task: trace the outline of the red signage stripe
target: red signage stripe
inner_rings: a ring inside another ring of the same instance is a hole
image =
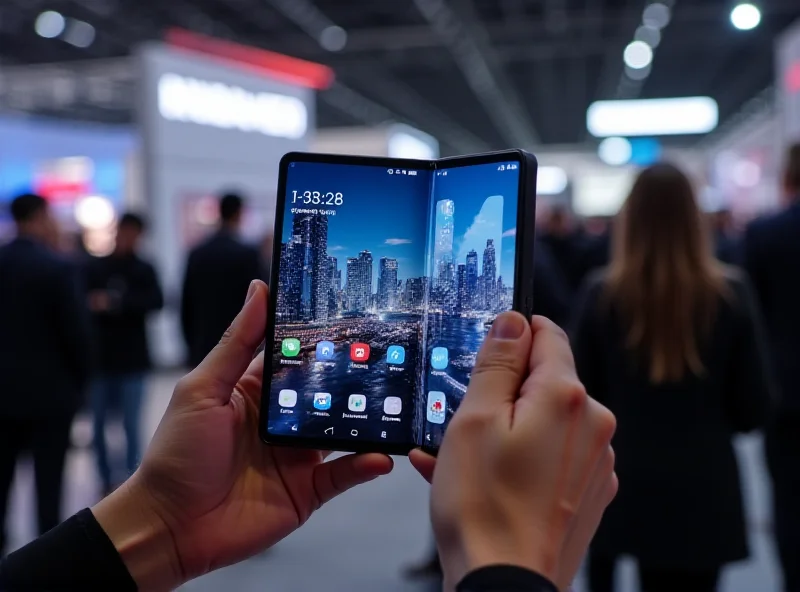
[[[232,62],[245,69],[289,84],[321,90],[327,88],[333,83],[335,76],[332,69],[324,65],[266,50],[241,45],[226,41],[200,35],[182,29],[172,28],[166,34],[166,42],[176,48],[202,54],[228,62]]]

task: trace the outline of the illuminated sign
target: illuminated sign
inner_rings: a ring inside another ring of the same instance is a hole
[[[787,91],[791,94],[795,94],[800,93],[800,60],[792,63],[786,72],[785,82]]]
[[[655,136],[685,134],[700,134],[707,133],[715,129],[718,123],[718,107],[716,101],[709,97],[685,97],[681,98],[597,101],[591,104],[587,112],[587,130],[596,137],[610,137]]]
[[[244,132],[261,133],[268,136],[298,139],[305,135],[308,125],[308,114],[304,102],[295,97],[265,92],[254,93],[238,87],[216,82],[209,82],[169,73],[161,76],[158,85],[158,102],[160,115],[170,121],[176,121]]]

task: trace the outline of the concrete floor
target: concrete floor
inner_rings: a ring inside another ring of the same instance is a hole
[[[393,474],[354,490],[325,506],[299,531],[260,556],[186,584],[181,590],[188,592],[215,592],[226,590],[241,592],[269,590],[273,592],[346,591],[425,592],[436,588],[435,583],[408,583],[401,578],[401,569],[425,556],[430,544],[427,517],[428,486],[416,474],[404,458],[398,458]],[[720,592],[778,592],[778,575],[773,545],[769,533],[768,483],[761,458],[761,440],[757,437],[744,437],[737,442],[743,471],[752,536],[752,559],[726,570]],[[77,449],[69,456],[65,512],[72,513],[95,502],[98,495],[98,483],[89,449]],[[32,471],[26,462],[18,468],[10,512],[10,535],[13,544],[22,545],[34,536]],[[149,439],[166,407],[177,376],[163,373],[152,378],[145,413],[145,432]],[[623,561],[616,592],[636,592],[635,571],[632,562]],[[85,418],[76,423],[73,438],[78,442],[88,443],[92,429]],[[111,438],[122,446],[122,433],[112,429]],[[575,584],[575,592],[586,592],[580,578]]]

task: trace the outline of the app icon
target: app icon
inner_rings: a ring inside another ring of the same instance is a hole
[[[405,359],[405,347],[398,345],[390,345],[387,351],[387,362],[390,364],[399,365],[404,363]]]
[[[366,397],[361,394],[351,394],[349,398],[348,405],[349,410],[353,412],[363,413],[366,409]]]
[[[300,352],[300,341],[295,338],[287,338],[282,341],[282,354],[286,357],[293,357],[297,356]]]
[[[295,407],[297,403],[297,392],[293,390],[284,389],[279,391],[279,404],[281,407],[290,408]]]
[[[329,410],[331,407],[331,395],[328,393],[314,393],[314,400],[313,404],[315,409],[320,410]]]
[[[350,354],[351,360],[355,362],[365,362],[369,360],[370,354],[370,345],[363,343],[351,343]]]
[[[331,360],[334,355],[334,344],[329,341],[322,341],[317,344],[316,349],[316,359],[319,361],[324,361]]]
[[[449,356],[447,348],[441,347],[437,347],[432,350],[431,359],[431,365],[434,369],[439,370],[443,370],[447,368],[449,361]]]
[[[388,415],[400,415],[402,411],[402,400],[398,397],[387,397],[384,401],[384,413]]]
[[[442,424],[445,422],[446,410],[446,398],[444,393],[439,391],[430,391],[428,395],[427,416],[427,420],[431,423],[438,424]]]

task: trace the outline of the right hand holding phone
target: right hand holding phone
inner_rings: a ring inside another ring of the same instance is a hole
[[[616,494],[618,484],[614,469],[614,455],[610,443],[617,422],[611,412],[588,396],[576,374],[572,352],[564,332],[548,320],[536,316],[531,323],[518,313],[504,313],[497,318],[478,356],[466,397],[449,427],[437,460],[418,450],[410,454],[413,465],[433,484],[431,506],[432,518],[448,590],[471,570],[494,564],[518,565],[540,573],[564,591],[571,583],[606,507]]]

